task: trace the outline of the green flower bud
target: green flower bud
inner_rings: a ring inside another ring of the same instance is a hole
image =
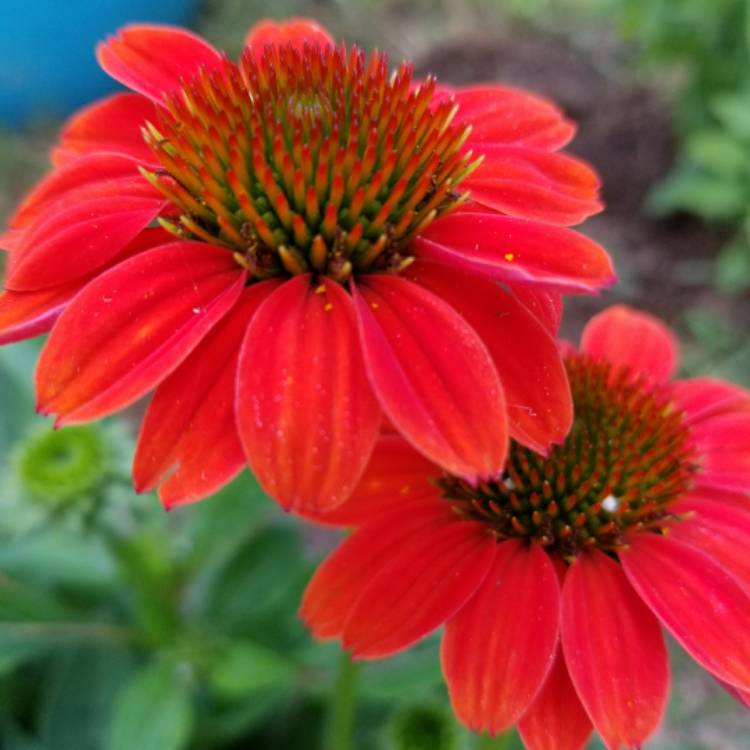
[[[54,431],[47,428],[35,432],[19,447],[16,463],[19,484],[24,492],[55,507],[65,506],[84,496],[88,496],[107,476],[111,465],[109,452],[100,429],[89,425],[69,427]]]

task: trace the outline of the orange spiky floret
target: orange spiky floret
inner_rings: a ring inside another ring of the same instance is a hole
[[[181,236],[195,237],[234,249],[239,262],[256,278],[315,271],[345,283],[352,274],[373,271],[397,273],[411,262],[408,244],[430,221],[452,209],[465,197],[455,187],[479,162],[462,149],[469,130],[450,125],[456,108],[449,98],[434,104],[435,82],[431,77],[415,86],[410,65],[403,64],[390,76],[385,55],[375,50],[368,59],[360,49],[342,44],[336,47],[305,46],[301,51],[289,45],[268,46],[259,59],[247,51],[238,66],[227,59],[214,73],[203,70],[177,94],[167,96],[159,120],[144,127],[144,135],[163,169],[144,173],[182,212],[176,221],[161,219],[163,226]]]
[[[605,362],[596,362],[585,355],[570,355],[566,361],[575,410],[575,422],[564,444],[554,447],[546,458],[512,441],[505,472],[499,480],[473,487],[461,479],[447,476],[437,480],[445,497],[451,500],[460,514],[486,522],[500,537],[530,537],[570,558],[582,549],[593,546],[611,553],[622,546],[625,532],[635,529],[661,529],[675,519],[668,506],[690,488],[696,466],[683,413],[674,407],[668,394],[662,387],[649,385],[641,378],[634,379],[626,368],[616,368]]]

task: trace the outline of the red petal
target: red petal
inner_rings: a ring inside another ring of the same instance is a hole
[[[560,148],[570,141],[575,133],[575,125],[564,117],[562,112],[554,103],[541,97],[508,87],[492,85],[482,85],[457,89],[452,95],[459,106],[455,120],[456,124],[471,124],[472,130],[466,146],[473,147],[478,144],[515,144],[553,150]]]
[[[572,424],[573,408],[566,372],[555,341],[541,323],[511,294],[505,291],[495,282],[482,276],[453,269],[444,265],[418,260],[408,271],[408,276],[450,304],[467,322],[486,345],[497,369],[505,393],[511,437],[542,454],[553,444],[563,442]]]
[[[40,217],[46,218],[61,207],[76,207],[82,200],[107,197],[152,198],[164,199],[138,172],[138,164],[132,157],[119,154],[94,153],[80,157],[49,173],[26,195],[10,220],[10,225],[17,228],[26,227]]]
[[[577,224],[603,208],[598,196],[599,180],[595,172],[582,161],[566,155],[526,147],[493,145],[479,147],[478,152],[483,158],[482,163],[463,181],[462,186],[469,190],[472,200],[506,214],[563,225]]]
[[[355,604],[376,573],[380,573],[415,536],[424,536],[458,523],[456,516],[449,504],[432,500],[414,503],[406,514],[384,514],[363,526],[342,543],[318,568],[307,587],[302,600],[300,615],[316,637],[322,639],[340,636],[345,623]]]
[[[441,660],[453,707],[458,719],[474,731],[486,730],[495,734],[512,726],[526,710],[539,691],[552,665],[558,639],[559,617],[559,587],[556,573],[548,556],[538,545],[512,540],[499,544],[493,565],[478,592],[447,624],[442,646]]]
[[[742,410],[750,410],[750,392],[734,384],[713,378],[705,377],[679,381],[672,384],[672,394],[678,405],[686,412],[688,424],[695,424],[699,422],[724,413]]]
[[[502,280],[513,282],[542,284],[560,291],[575,292],[593,292],[614,282],[615,276],[609,257],[604,249],[586,237],[568,229],[487,212],[480,213],[458,212],[446,216],[432,223],[414,242],[417,254],[443,262],[462,265]]]
[[[63,286],[31,292],[20,292],[6,291],[0,294],[0,344],[10,343],[33,337],[50,329],[64,307],[80,288],[79,282]]]
[[[221,64],[221,55],[202,38],[183,29],[173,27],[153,25],[132,25],[120,29],[118,33],[97,47],[97,58],[100,65],[111,77],[128,87],[160,103],[164,94],[177,90],[185,82],[189,82],[202,66],[211,71]]]
[[[58,423],[80,422],[100,417],[127,406],[152,388],[178,366],[212,327],[232,306],[241,292],[244,278],[231,254],[224,249],[197,242],[178,242],[143,253],[116,266],[87,285],[59,318],[41,355],[36,374],[39,411],[59,415]]]
[[[671,538],[649,533],[635,533],[628,538],[629,547],[620,552],[620,559],[631,583],[643,599],[686,650],[705,668],[717,677],[744,690],[750,689],[750,617],[750,597],[727,571],[707,555],[695,548]]]
[[[558,648],[554,663],[540,692],[518,724],[518,729],[525,747],[529,750],[583,750],[592,731],[592,724],[579,699],[568,673],[561,649]]]
[[[553,336],[557,335],[562,319],[563,305],[560,293],[538,289],[532,286],[520,284],[511,284],[510,287],[515,295],[538,319]]]
[[[441,470],[418,453],[399,435],[383,434],[381,429],[381,436],[376,443],[370,460],[361,479],[348,499],[341,505],[329,512],[321,513],[301,513],[305,517],[320,523],[343,526],[359,525],[381,513],[407,508],[416,500],[440,497],[440,490],[430,481],[441,474]]]
[[[234,308],[210,331],[178,369],[159,385],[145,415],[141,429],[133,465],[134,484],[138,492],[150,491],[160,482],[159,497],[167,508],[207,496],[232,479],[245,464],[245,457],[237,432],[234,405],[234,394],[240,347],[250,321],[257,308],[281,282],[267,281],[246,288]]]
[[[701,484],[722,489],[744,491],[750,488],[750,410],[730,412],[708,418],[693,426],[691,434],[691,442],[697,452],[700,472],[697,479]]]
[[[160,198],[107,197],[87,200],[56,211],[47,219],[36,223],[25,235],[13,257],[13,262],[9,270],[5,286],[14,291],[30,291],[63,285],[84,277],[105,266],[155,218],[165,205],[165,201]]]
[[[379,658],[402,650],[428,634],[454,615],[475,593],[488,573],[498,547],[494,538],[482,523],[458,520],[454,517],[441,526],[426,527],[414,533],[392,552],[389,560],[380,566],[369,568],[362,593],[354,604],[344,625],[342,636],[343,645],[357,658]],[[391,523],[398,523],[400,519],[391,517]]]
[[[6,291],[0,295],[0,345],[29,338],[49,330],[67,304],[94,275],[94,273],[68,284],[29,292],[20,292]],[[173,240],[173,236],[162,229],[157,228],[145,230],[122,250],[107,266],[110,266],[136,254]]]
[[[350,298],[341,285],[324,278],[316,289],[308,273],[288,281],[272,294],[255,315],[246,335],[239,364],[237,399],[238,426],[249,464],[262,487],[286,508],[317,510],[330,509],[343,502],[361,477],[374,446],[380,423],[380,410],[367,379],[357,337],[355,316]]]
[[[155,122],[157,109],[149,99],[138,94],[128,93],[118,93],[79,110],[64,124],[58,144],[53,153],[53,162],[57,165],[62,165],[81,155],[91,154],[95,152],[108,152],[132,156],[142,162],[153,162],[155,157],[145,142],[141,130],[147,121]]]
[[[11,252],[16,248],[23,233],[23,230],[9,229],[7,231],[0,235],[0,250]]]
[[[669,671],[667,655],[659,623],[630,586],[620,566],[602,552],[592,550],[578,556],[568,569],[563,586],[561,631],[562,645],[569,674],[580,698],[596,728],[609,748],[639,747],[659,724],[665,708],[669,684]]]
[[[741,690],[738,688],[720,680],[716,680],[720,685],[741,704],[750,709],[750,690]]]
[[[369,275],[362,280],[353,292],[368,373],[384,411],[405,438],[426,456],[447,470],[470,480],[497,476],[503,468],[507,449],[507,417],[502,388],[490,356],[478,336],[450,306],[421,287],[397,276]]]
[[[716,560],[737,578],[750,592],[750,502],[745,498],[745,508],[713,499],[703,498],[694,493],[689,497],[682,498],[670,508],[675,514],[687,514],[686,518],[669,526],[669,536],[699,548]]]
[[[256,55],[262,54],[263,48],[268,45],[274,45],[291,44],[294,48],[301,49],[306,44],[322,47],[332,46],[336,43],[325,28],[312,19],[297,17],[293,17],[280,22],[269,19],[265,19],[252,26],[245,37],[245,45],[259,48]]]
[[[581,351],[596,359],[631,368],[634,376],[643,375],[656,381],[668,381],[677,368],[679,356],[679,345],[673,334],[662,321],[648,314],[623,305],[616,305],[608,308],[590,319],[583,332],[581,340]]]

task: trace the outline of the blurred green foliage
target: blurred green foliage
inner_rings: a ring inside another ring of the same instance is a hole
[[[686,211],[708,220],[724,224],[737,231],[718,259],[715,281],[721,290],[737,293],[750,287],[750,4],[743,0],[601,0],[605,9],[615,18],[624,37],[633,43],[642,66],[647,70],[668,78],[673,91],[680,141],[678,158],[672,173],[650,194],[650,208],[658,213]]]

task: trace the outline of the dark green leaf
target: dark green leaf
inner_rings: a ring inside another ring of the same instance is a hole
[[[117,696],[111,730],[105,746],[106,750],[179,750],[187,746],[192,733],[193,719],[192,699],[184,678],[172,663],[158,661],[140,670],[126,683]]]

